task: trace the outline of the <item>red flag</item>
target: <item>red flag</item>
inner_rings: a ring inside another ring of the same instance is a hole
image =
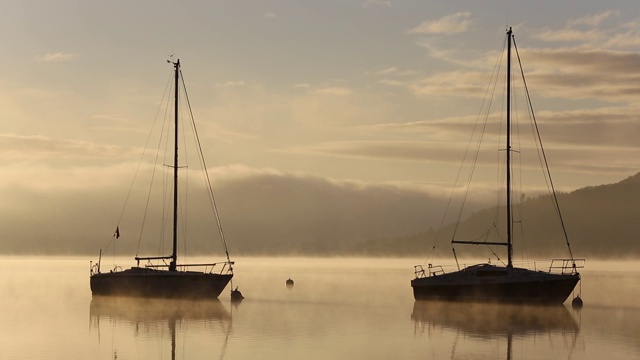
[[[119,227],[118,225],[114,234],[114,235],[117,240],[120,236]]]

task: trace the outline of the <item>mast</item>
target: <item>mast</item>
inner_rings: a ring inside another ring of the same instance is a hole
[[[177,210],[178,206],[178,125],[179,79],[180,63],[179,59],[174,63],[173,63],[175,71],[174,105],[174,116],[175,120],[174,125],[174,165],[173,163],[174,172],[173,181],[174,179],[173,190],[173,230],[172,247],[173,247],[169,269],[169,271],[176,271],[177,267],[177,233],[178,235],[177,226],[178,214]]]
[[[506,114],[507,118],[506,139],[506,201],[507,223],[507,237],[508,267],[512,267],[512,255],[513,251],[512,246],[512,232],[511,193],[511,108],[511,86],[510,82],[511,66],[511,53],[512,31],[511,26],[507,32],[508,41],[507,54],[507,74],[506,78],[507,96],[507,107]]]

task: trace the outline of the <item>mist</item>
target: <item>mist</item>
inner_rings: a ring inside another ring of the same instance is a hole
[[[306,174],[254,169],[241,166],[215,169],[213,184],[224,232],[231,255],[334,255],[413,256],[426,253],[440,235],[439,246],[443,251],[437,256],[450,256],[449,238],[451,219],[443,223],[443,214],[448,202],[448,194],[419,187],[393,184],[370,184],[354,181],[339,181]],[[97,189],[89,185],[58,187],[54,190],[14,183],[11,191],[7,191],[0,212],[0,225],[5,230],[0,252],[7,254],[95,254],[109,243],[117,225],[122,235],[116,243],[116,253],[124,255],[161,253],[170,248],[169,239],[157,232],[141,236],[139,230],[144,199],[133,196],[129,203],[138,203],[139,207],[122,210],[130,178],[117,173],[111,180],[98,183]],[[638,223],[634,216],[634,204],[640,201],[640,183],[637,175],[614,184],[586,188],[558,195],[575,257],[627,257],[640,255],[640,245],[635,241]],[[562,231],[548,225],[557,223],[546,196],[534,196],[523,201],[523,227],[530,235],[525,243],[516,243],[516,254],[527,250],[531,256],[566,256]],[[186,240],[186,247],[179,250],[186,254],[197,255],[223,252],[214,219],[205,215],[209,206],[204,197],[189,194],[190,219],[182,235]],[[462,220],[474,230],[486,225],[496,210],[476,196]],[[484,257],[483,253],[473,247],[460,252],[461,256]],[[147,229],[163,229],[159,221],[146,224]],[[157,206],[148,211],[162,215],[161,209]]]
[[[216,177],[213,184],[222,224],[231,252],[237,254],[261,254],[330,253],[350,248],[353,244],[377,237],[391,237],[424,231],[438,222],[447,197],[432,195],[423,190],[392,185],[370,185],[353,181],[336,181],[315,176],[267,171],[248,171],[243,167],[223,176]],[[98,189],[87,186],[52,191],[25,186],[16,186],[5,199],[5,206],[0,208],[0,221],[6,240],[0,246],[0,252],[19,254],[80,254],[95,253],[109,242],[122,215],[119,225],[121,236],[117,241],[117,254],[132,254],[138,245],[139,225],[146,195],[133,195],[129,202],[139,207],[123,209],[129,178],[123,177],[117,181],[104,182]],[[188,250],[194,253],[222,252],[214,218],[203,216],[209,205],[202,196],[189,195]],[[141,251],[158,251],[157,235],[155,241],[141,241]],[[149,212],[162,214],[161,209],[151,204]],[[160,222],[146,224],[146,228],[161,228]]]

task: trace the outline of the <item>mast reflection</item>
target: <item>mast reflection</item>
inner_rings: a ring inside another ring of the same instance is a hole
[[[119,297],[104,297],[96,296],[90,302],[90,328],[95,330],[100,340],[101,322],[106,322],[110,327],[119,332],[118,325],[122,324],[122,328],[133,329],[135,337],[142,334],[146,337],[152,337],[156,335],[164,344],[163,330],[168,328],[170,340],[171,359],[176,360],[176,337],[177,329],[184,329],[190,324],[220,324],[224,334],[224,338],[220,358],[223,358],[231,328],[231,314],[218,299],[196,300],[158,299]],[[118,357],[116,344],[113,355],[114,359]]]
[[[415,301],[411,317],[415,324],[416,332],[427,333],[430,338],[431,332],[439,329],[444,330],[455,335],[452,354],[453,359],[459,335],[482,341],[507,338],[506,360],[512,358],[513,341],[514,337],[526,340],[535,338],[540,335],[560,334],[563,338],[571,340],[569,344],[572,350],[575,346],[580,328],[579,324],[574,317],[564,305],[556,306],[540,306],[505,304],[490,304],[457,302]]]

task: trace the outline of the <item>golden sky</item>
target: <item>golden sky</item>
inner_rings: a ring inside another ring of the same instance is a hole
[[[453,184],[508,25],[513,27],[556,186],[565,191],[622,180],[638,172],[638,143],[640,104],[640,5],[633,1],[540,2],[522,1],[429,1],[361,0],[349,1],[4,1],[0,13],[1,64],[0,79],[0,190],[2,213],[14,215],[18,222],[37,218],[49,232],[32,232],[32,236],[64,237],[71,218],[84,225],[87,237],[98,231],[92,217],[107,215],[106,224],[113,224],[128,186],[172,68],[165,61],[169,55],[180,58],[194,113],[203,139],[208,164],[214,172],[214,186],[239,181],[248,184],[245,192],[264,192],[264,184],[294,185],[316,193],[320,184],[352,194],[403,194],[394,200],[399,207],[417,193],[437,197],[445,196]],[[10,228],[17,224],[6,218],[0,226]]]

